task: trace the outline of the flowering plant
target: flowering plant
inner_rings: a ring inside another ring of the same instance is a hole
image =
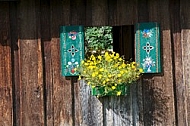
[[[87,83],[89,85],[93,88],[100,87],[104,87],[105,90],[104,95],[112,91],[115,91],[119,85],[127,85],[132,82],[137,80],[140,76],[140,75],[143,71],[143,69],[138,67],[139,66],[135,63],[137,62],[126,62],[123,57],[118,54],[118,53],[111,51],[110,52],[106,51],[105,52],[97,55],[95,54],[93,54],[86,59],[82,61],[80,65],[77,69],[79,73],[79,79],[83,78]],[[121,91],[116,91],[116,95],[121,95]]]

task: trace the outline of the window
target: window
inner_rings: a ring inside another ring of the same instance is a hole
[[[93,51],[104,50],[114,50],[114,51],[119,53],[122,55],[124,55],[127,60],[134,60],[134,26],[130,25],[132,26],[127,25],[129,26],[110,26],[92,27],[85,27],[85,51],[87,55],[91,52]]]

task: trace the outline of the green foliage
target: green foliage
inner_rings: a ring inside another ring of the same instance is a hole
[[[103,26],[101,27],[86,27],[85,30],[85,42],[86,52],[89,52],[95,50],[105,50],[112,49],[113,38],[112,37],[112,27],[108,26]]]
[[[121,95],[123,91],[119,87],[123,85],[128,85],[133,82],[137,81],[140,77],[141,73],[143,73],[143,69],[141,68],[134,62],[125,61],[123,56],[120,56],[119,53],[108,51],[105,52],[98,55],[97,56],[93,54],[89,57],[81,61],[80,65],[76,69],[79,73],[79,79],[83,78],[87,83],[87,84],[93,88],[100,88],[104,92],[99,96],[103,95],[103,96],[108,94],[113,93],[117,95]]]

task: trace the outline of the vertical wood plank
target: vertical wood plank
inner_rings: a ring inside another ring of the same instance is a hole
[[[117,18],[117,1],[113,0],[108,0],[108,25],[113,26],[118,25]]]
[[[104,1],[100,0],[92,0],[92,25],[95,26],[104,26],[108,25],[108,2],[105,0]]]
[[[46,55],[45,62],[48,60],[49,64],[46,69],[52,70],[50,72],[50,74],[51,78],[46,78],[47,82],[51,82],[46,84],[49,89],[49,91],[47,88],[47,94],[51,95],[48,100],[47,103],[52,105],[51,108],[47,108],[47,113],[52,112],[53,125],[69,126],[74,124],[73,119],[73,112],[72,93],[71,80],[70,78],[66,78],[61,76],[60,55],[60,48],[59,29],[61,25],[69,25],[70,23],[70,1],[67,0],[63,1],[55,0],[51,0],[50,3],[50,34],[51,38],[50,43],[46,43],[46,49],[44,55]],[[50,109],[53,108],[53,111],[48,109]],[[46,74],[48,75],[47,71]]]
[[[85,20],[85,26],[92,26],[92,0],[89,0],[85,2],[86,7],[85,12],[86,17],[85,15],[86,22]]]
[[[102,101],[103,103],[102,99],[99,99],[94,96],[91,95],[91,90],[89,86],[82,80],[80,82],[80,94],[82,114],[82,120],[81,125],[84,126],[103,126],[103,121],[105,121],[103,117],[103,106]]]
[[[112,99],[111,102],[113,106],[113,126],[117,126],[115,125],[122,126],[133,125],[132,114],[132,97],[131,90],[127,96],[119,96],[121,97],[114,96],[110,98]]]
[[[147,118],[152,118],[150,117],[151,116],[147,117],[147,113],[152,112],[148,110],[147,109],[147,101],[149,104],[149,98],[145,97],[147,98],[143,97],[146,95],[146,91],[145,91],[144,87],[149,87],[145,81],[143,75],[142,77],[138,83],[137,82],[138,86],[137,85],[138,92],[138,96],[139,102],[138,100],[139,105],[138,103],[139,113],[139,124],[140,126],[143,125],[141,126],[148,125],[152,125],[150,124],[145,123],[148,122]],[[142,22],[148,22],[149,15],[148,6],[148,2],[147,0],[141,1],[143,0],[137,0],[136,13],[137,11],[137,22],[135,23]],[[151,96],[149,93],[148,95],[151,97]],[[148,107],[150,107],[149,105]]]
[[[148,16],[149,18],[148,14],[149,16],[148,5],[148,0],[138,0],[137,7],[137,12],[138,22],[148,22]]]
[[[183,78],[183,82],[178,89],[179,93],[181,93],[178,97],[178,99],[184,100],[182,102],[178,101],[179,105],[177,106],[181,111],[178,112],[178,125],[190,125],[190,78],[189,80],[190,74],[189,75],[190,66],[190,62],[189,64],[190,58],[189,59],[190,53],[189,51],[190,47],[190,12],[189,14],[190,9],[190,7],[189,9],[190,4],[188,0],[184,0],[180,1],[180,16],[181,30],[181,34],[182,52],[182,60]],[[183,116],[182,114],[183,112]]]
[[[81,112],[82,114],[81,107],[80,90],[80,86],[77,79],[79,77],[71,77],[71,88],[72,102],[73,116],[72,114],[73,118],[73,125],[80,125],[82,122],[82,117]],[[71,12],[70,15],[70,19],[71,25],[85,25],[86,19],[86,14],[85,12],[86,8],[85,3],[87,1],[81,0],[75,0],[70,3],[70,8]]]
[[[160,123],[163,125],[175,125],[175,114],[174,95],[174,90],[173,71],[174,67],[170,64],[172,64],[172,54],[173,56],[171,41],[171,23],[168,17],[168,15],[170,15],[169,9],[170,5],[169,4],[169,0],[164,1],[164,2],[161,0],[157,2],[159,3],[154,3],[158,5],[157,8],[157,13],[154,14],[158,16],[158,17],[154,19],[151,20],[157,21],[160,20],[161,28],[161,42],[162,40],[161,47],[161,51],[162,49],[161,55],[164,56],[160,59],[162,59],[163,67],[163,76],[156,76],[154,80],[154,83],[157,88],[158,86],[158,91],[156,91],[155,95],[157,95],[156,98],[157,98],[156,103],[157,103],[156,109],[158,109],[155,113],[155,115],[161,117],[162,122]],[[157,102],[157,100],[162,101],[158,103]]]
[[[45,79],[44,77],[45,81],[45,85],[46,83],[45,89],[45,93],[46,99],[44,99],[46,103],[46,116],[47,126],[52,126],[54,123],[54,114],[53,97],[53,84],[52,79],[53,81],[52,77],[54,77],[50,74],[52,74],[52,70],[51,65],[52,65],[51,60],[51,50],[50,41],[43,41],[43,45],[44,57],[44,61]]]
[[[173,64],[174,70],[173,68],[174,75],[173,73],[174,89],[175,93],[174,91],[175,113],[175,124],[178,125],[185,125],[186,121],[184,120],[186,120],[184,112],[184,104],[186,104],[184,98],[184,93],[185,87],[183,81],[183,71],[181,67],[183,63],[182,60],[182,46],[181,35],[180,18],[180,1],[178,0],[173,0],[175,1],[170,0],[170,20],[172,25],[171,29],[172,37],[171,43],[172,41],[173,61],[174,66]]]
[[[21,66],[21,85],[22,83],[21,90],[21,114],[22,120],[20,125],[38,125],[40,126],[44,124],[43,102],[43,92],[42,73],[41,65],[39,57],[41,57],[40,46],[39,47],[40,42],[37,40],[20,40],[20,52],[21,60],[20,58]]]
[[[20,78],[20,64],[19,60],[20,58],[18,48],[19,50],[18,39],[18,11],[18,7],[17,9],[18,4],[14,2],[12,3],[11,1],[10,6],[10,20],[11,38],[11,46],[12,68],[12,74],[13,92],[13,126],[21,125],[20,124],[20,118],[21,120],[20,111]]]
[[[0,17],[4,20],[0,20],[0,125],[4,126],[8,126],[13,125],[12,114],[13,108],[13,104],[12,99],[13,101],[12,94],[12,79],[11,68],[12,70],[11,63],[11,49],[10,30],[10,24],[9,13],[10,9],[9,7],[9,3],[5,2],[0,4]]]
[[[144,125],[143,120],[144,122],[143,108],[144,110],[143,103],[143,99],[142,84],[142,80],[141,78],[131,87],[132,97],[132,114],[133,118],[132,116],[133,124],[135,126],[142,126]]]
[[[71,25],[85,25],[86,16],[85,11],[86,6],[85,5],[85,1],[83,0],[73,0],[70,4],[70,8],[71,12],[69,16],[70,16],[70,21]]]
[[[63,12],[61,14],[61,16],[58,14],[59,18],[61,17],[61,21],[60,19],[61,22],[60,26],[61,25],[71,25],[71,1],[69,0],[63,0],[63,2],[62,0],[60,4],[59,2],[55,5],[59,7],[57,8],[62,9],[59,11]],[[60,7],[61,5],[61,8],[58,8]],[[55,12],[54,15],[55,17]]]
[[[42,57],[43,67],[43,75],[44,87],[43,85],[44,91],[44,116],[45,114],[44,121],[45,121],[44,124],[48,126],[50,126],[54,125],[54,121],[53,114],[54,110],[53,105],[53,85],[52,78],[51,73],[52,75],[51,60],[51,48],[50,43],[51,45],[50,22],[50,2],[45,0],[41,0],[40,2],[41,16],[40,14],[41,27],[40,32],[41,30],[42,49],[42,53],[43,59]]]
[[[72,77],[72,84],[74,89],[73,90],[73,95],[72,93],[73,97],[73,102],[74,116],[73,115],[74,119],[73,119],[74,121],[74,125],[81,125],[82,123],[82,114],[81,105],[80,90],[80,86],[78,81],[78,77]]]
[[[43,73],[41,45],[41,40],[39,39],[38,28],[39,24],[38,23],[39,19],[38,16],[39,12],[38,11],[39,3],[36,1],[31,0],[29,1],[24,1],[20,2],[19,7],[19,16],[20,20],[19,29],[20,30],[19,41],[20,68],[20,82],[21,86],[20,93],[20,117],[21,115],[20,121],[20,125],[22,126],[29,125],[33,125],[40,126],[44,125],[44,113],[43,92]]]
[[[137,16],[136,8],[137,4],[137,0],[128,0],[127,2],[124,0],[117,0],[117,22],[120,26],[121,24],[124,25],[131,25],[134,21],[135,23],[137,18],[136,14]]]
[[[163,76],[161,75],[145,75],[143,79],[143,85],[144,105],[144,125],[174,125],[175,121],[175,113],[174,104],[173,85],[173,81],[172,77],[173,77],[172,69],[173,69],[171,65],[172,63],[172,58],[171,45],[170,41],[171,41],[170,33],[169,29],[170,25],[169,19],[167,15],[169,15],[169,10],[168,12],[169,6],[169,1],[155,1],[149,0],[148,3],[149,21],[155,21],[161,24],[161,41],[163,42],[161,47],[162,47],[163,72]]]
[[[103,104],[102,103],[103,107],[103,124],[106,125],[113,126],[114,124],[114,119],[113,121],[114,117],[114,109],[113,102],[113,98],[112,98],[108,96],[109,97],[106,97],[102,98]]]

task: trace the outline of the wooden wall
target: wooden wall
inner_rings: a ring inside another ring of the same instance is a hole
[[[0,93],[0,126],[7,126],[80,126],[78,125],[87,126],[152,126],[160,125],[167,126],[186,126],[190,125],[190,62],[190,50],[190,2],[186,0],[112,0],[29,0],[11,1],[7,0],[5,1],[0,1]],[[119,97],[107,97],[98,99],[90,95],[89,87],[82,81],[79,83],[75,77],[66,77],[61,76],[60,60],[59,27],[62,25],[77,25],[92,26],[109,25],[113,26],[126,25],[133,25],[138,22],[153,22],[160,22],[161,28],[161,42],[162,66],[163,70],[162,74],[152,74],[144,75],[138,83],[133,85],[129,96]]]

